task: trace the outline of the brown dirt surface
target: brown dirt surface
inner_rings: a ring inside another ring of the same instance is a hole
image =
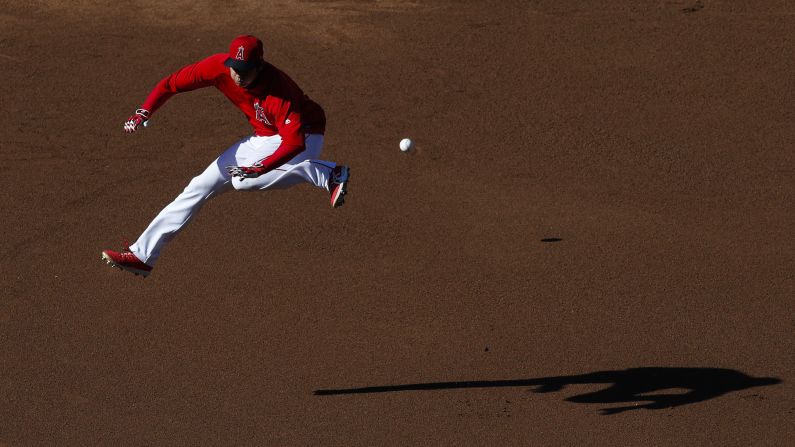
[[[786,445],[795,435],[795,348],[793,201],[795,5],[792,1],[665,0],[409,1],[208,1],[0,0],[0,170],[2,219],[0,325],[0,446],[55,445],[504,446],[511,445]],[[227,146],[250,131],[240,113],[212,88],[176,96],[153,117],[153,126],[132,136],[122,133],[122,123],[163,76],[206,55],[224,51],[234,35],[248,32],[264,37],[267,58],[290,74],[329,114],[325,158],[352,165],[351,193],[343,209],[329,210],[326,195],[307,187],[267,193],[231,193],[212,200],[168,248],[147,280],[109,268],[98,260],[101,250],[135,239],[159,210]],[[407,136],[418,142],[414,154],[401,154],[397,142]]]

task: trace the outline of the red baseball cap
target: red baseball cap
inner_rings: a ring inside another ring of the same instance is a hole
[[[230,67],[239,72],[244,72],[258,67],[263,62],[263,45],[261,40],[251,35],[242,35],[235,38],[231,43],[229,49],[229,55],[223,65]]]

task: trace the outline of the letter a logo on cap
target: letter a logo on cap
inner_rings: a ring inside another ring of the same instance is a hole
[[[223,65],[239,71],[246,71],[254,69],[262,65],[263,59],[263,46],[261,41],[255,37],[250,35],[244,35],[236,37],[231,43],[230,42],[228,56]]]

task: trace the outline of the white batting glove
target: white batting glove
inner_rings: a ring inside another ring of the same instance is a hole
[[[247,167],[245,166],[227,166],[226,168],[228,173],[233,177],[240,177],[242,181],[247,178],[254,178],[258,177],[264,173],[265,169],[261,163],[257,163],[252,166]]]
[[[150,115],[149,111],[145,109],[137,109],[133,115],[124,123],[124,131],[127,133],[132,133],[136,131],[138,127],[145,123],[149,119]]]

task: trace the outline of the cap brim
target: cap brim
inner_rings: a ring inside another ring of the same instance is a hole
[[[260,63],[260,61],[248,61],[248,62],[236,59],[229,57],[224,63],[225,66],[230,67],[239,72],[249,71],[256,68]]]

